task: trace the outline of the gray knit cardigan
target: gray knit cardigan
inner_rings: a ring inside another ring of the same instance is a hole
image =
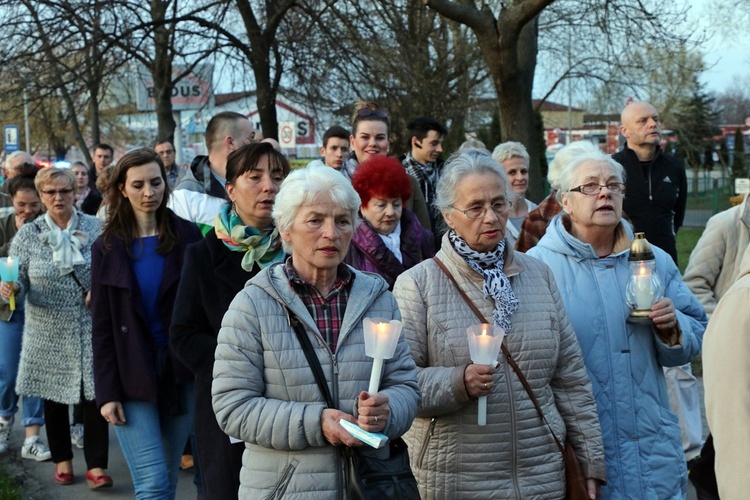
[[[81,401],[81,386],[86,400],[94,400],[93,361],[91,339],[92,332],[91,313],[85,305],[82,290],[71,274],[61,276],[52,262],[52,251],[48,245],[40,242],[40,235],[49,230],[43,216],[23,226],[12,241],[10,254],[20,258],[19,282],[26,299],[23,342],[16,388],[19,394],[39,397],[64,404],[74,404]],[[79,212],[76,230],[89,234],[89,241],[81,250],[86,263],[74,266],[74,272],[83,287],[90,290],[91,274],[91,245],[101,232],[101,222],[96,218]]]

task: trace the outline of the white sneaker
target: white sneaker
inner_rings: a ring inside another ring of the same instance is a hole
[[[11,429],[14,422],[14,418],[11,418],[11,420],[6,422],[0,419],[0,453],[4,453],[8,449],[10,438]]]
[[[47,445],[42,440],[38,438],[29,444],[23,444],[21,454],[22,458],[35,460],[38,461],[46,461],[51,459],[51,453]]]
[[[83,424],[78,424],[70,425],[71,444],[75,445],[77,448],[82,449],[84,446],[84,428]]]

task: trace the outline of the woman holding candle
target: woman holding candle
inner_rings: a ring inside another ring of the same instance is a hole
[[[86,475],[91,489],[112,486],[112,479],[104,473],[108,459],[108,430],[106,421],[99,414],[95,401],[91,341],[91,316],[88,308],[91,258],[90,246],[100,233],[100,220],[76,211],[74,206],[76,182],[75,175],[68,170],[50,168],[41,170],[34,181],[47,213],[21,227],[12,242],[10,254],[20,258],[19,280],[14,284],[1,283],[0,295],[7,299],[13,290],[26,297],[23,342],[16,388],[19,394],[43,398],[48,438],[55,469],[55,481],[62,485],[72,484],[74,480],[69,422],[68,405],[82,403],[85,435],[84,452],[88,470]]]
[[[415,422],[404,438],[410,446],[412,463],[423,498],[563,498],[566,490],[563,459],[548,427],[542,421],[518,377],[501,355],[498,366],[472,363],[466,329],[482,323],[435,260],[427,260],[400,275],[393,290],[404,320],[404,329],[417,369],[422,398]],[[504,342],[532,389],[556,437],[573,445],[585,476],[590,497],[594,498],[598,484],[605,479],[603,447],[592,391],[574,332],[568,320],[550,269],[536,260],[511,250],[503,236],[510,207],[507,179],[502,167],[485,151],[467,148],[448,159],[438,185],[436,203],[449,227],[437,256],[463,291],[495,329],[502,328],[507,335]],[[486,426],[477,425],[478,399],[487,396]]]
[[[669,409],[663,366],[677,366],[687,363],[700,352],[706,317],[702,307],[684,284],[670,256],[657,247],[652,247],[655,258],[655,270],[664,286],[664,298],[649,305],[651,323],[631,323],[627,321],[631,311],[626,300],[626,286],[632,275],[628,262],[633,235],[630,227],[621,217],[624,192],[624,174],[622,166],[604,154],[592,153],[575,159],[562,170],[558,195],[564,211],[553,220],[538,245],[527,253],[549,264],[561,289],[566,308],[581,345],[587,370],[592,380],[604,438],[608,483],[602,492],[604,498],[682,498],[686,494],[687,476],[677,417]],[[654,294],[643,289],[639,294],[641,301]]]
[[[376,273],[385,278],[391,289],[399,274],[425,259],[434,256],[434,241],[432,233],[423,227],[414,214],[404,205],[411,192],[409,176],[400,162],[395,158],[378,155],[362,163],[352,176],[352,184],[362,200],[360,211],[363,221],[356,230],[345,261],[357,269]]]
[[[344,465],[337,446],[357,447],[361,454],[382,457],[390,448],[366,449],[338,423],[342,419],[359,425],[364,430],[384,433],[391,439],[399,437],[410,427],[419,399],[415,369],[403,335],[399,336],[394,356],[384,361],[377,394],[367,393],[373,362],[365,353],[363,319],[379,318],[381,323],[400,319],[396,303],[382,277],[357,271],[343,263],[354,229],[360,198],[347,179],[333,169],[323,166],[294,170],[284,182],[275,202],[273,216],[290,258],[260,271],[236,296],[223,320],[214,363],[213,406],[219,426],[228,434],[245,442],[240,498],[264,498],[282,494],[314,498],[340,498],[344,488]],[[292,317],[297,317],[319,360],[336,407],[328,408],[291,324]]]
[[[187,249],[170,332],[170,342],[176,354],[195,375],[195,431],[198,456],[206,498],[214,500],[236,499],[240,484],[240,473],[245,446],[240,442],[232,442],[217,423],[211,403],[211,387],[217,338],[223,317],[237,293],[244,288],[246,282],[264,268],[285,258],[279,233],[274,226],[271,214],[281,183],[290,170],[288,160],[268,143],[254,143],[243,146],[230,154],[227,160],[227,193],[231,203],[226,203],[213,221],[214,228],[207,233],[205,239]]]
[[[144,148],[131,151],[122,157],[115,166],[108,187],[109,217],[101,236],[92,247],[92,301],[94,376],[96,395],[102,417],[113,425],[132,476],[136,499],[170,499],[175,497],[181,456],[193,423],[193,376],[176,358],[169,348],[168,334],[186,246],[202,239],[197,226],[174,215],[166,206],[169,193],[166,172],[160,157],[153,150]]]
[[[15,390],[19,359],[21,351],[24,320],[24,301],[14,301],[15,311],[6,303],[0,304],[0,453],[7,450],[15,414],[18,410],[18,396]],[[35,168],[31,173],[21,173],[6,182],[8,192],[13,202],[14,211],[0,222],[0,257],[8,257],[12,239],[23,225],[32,221],[40,214],[42,204],[34,184],[34,178],[38,169]],[[40,426],[44,424],[43,402],[39,397],[24,396],[22,407],[23,418],[21,424],[25,427],[26,437],[22,450],[22,457],[42,461],[51,459],[51,454],[46,444],[39,439]],[[15,267],[9,259],[8,266]]]

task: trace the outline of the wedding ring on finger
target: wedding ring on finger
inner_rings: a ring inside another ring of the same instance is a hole
[[[484,384],[484,388],[487,389],[489,388],[488,383],[485,382]]]
[[[375,418],[375,423],[377,424],[379,419],[378,416],[373,417]]]

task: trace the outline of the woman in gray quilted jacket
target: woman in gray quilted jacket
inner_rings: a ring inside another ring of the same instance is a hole
[[[285,179],[275,200],[273,218],[290,258],[260,271],[234,299],[221,324],[215,356],[212,402],[220,428],[229,435],[245,442],[239,498],[299,499],[340,498],[344,495],[344,464],[337,447],[356,447],[363,454],[384,458],[390,448],[366,449],[339,424],[342,419],[357,424],[364,430],[383,433],[393,440],[406,432],[413,421],[419,399],[415,366],[402,334],[393,357],[385,362],[378,393],[366,393],[373,362],[365,355],[363,318],[400,319],[397,305],[384,278],[355,270],[342,263],[354,231],[360,200],[348,180],[335,170],[322,165],[294,171]],[[295,317],[299,320],[322,367],[335,407],[328,408],[290,321]]]
[[[456,281],[456,286],[435,260],[427,260],[401,274],[393,288],[404,320],[404,329],[416,365],[422,400],[413,426],[404,437],[410,447],[412,465],[423,498],[563,499],[566,491],[563,457],[552,435],[573,446],[586,479],[589,497],[595,498],[599,484],[605,480],[603,444],[591,384],[584,367],[581,352],[550,269],[541,262],[509,249],[503,234],[511,203],[507,198],[508,185],[503,168],[484,151],[468,149],[456,154],[447,162],[437,188],[436,204],[449,227],[437,256]],[[460,287],[488,322],[506,331],[505,344],[533,392],[549,425],[545,425],[519,378],[501,353],[495,365],[472,364],[467,337],[467,327],[482,323],[456,288]],[[487,396],[486,425],[478,425],[478,400]]]

